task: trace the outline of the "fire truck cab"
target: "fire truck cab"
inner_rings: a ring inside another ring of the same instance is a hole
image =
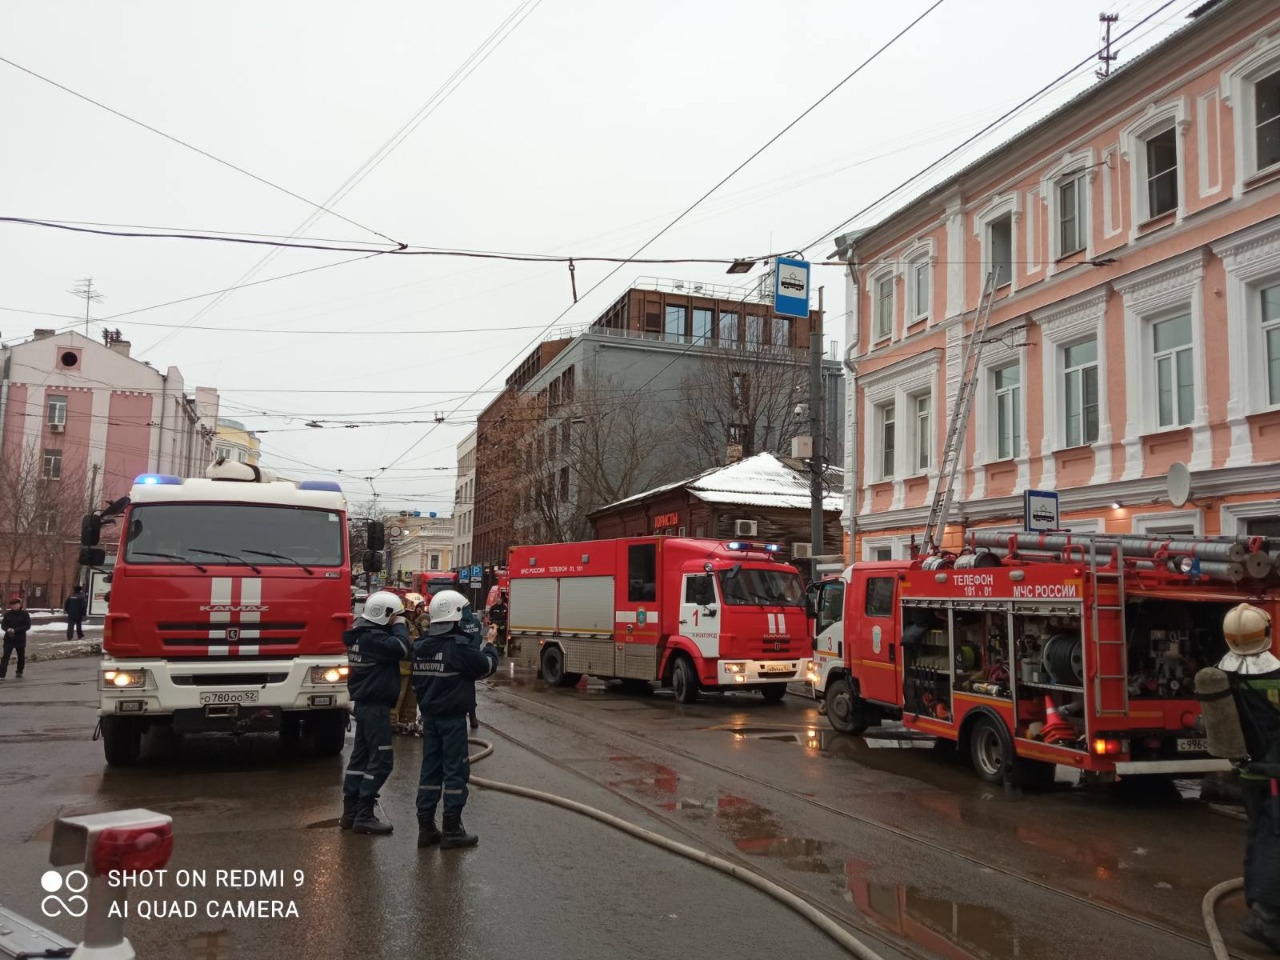
[[[98,680],[100,728],[109,765],[129,765],[137,762],[144,733],[166,725],[178,733],[279,731],[286,740],[308,735],[319,755],[336,755],[343,746],[348,716],[346,652],[340,636],[351,620],[346,500],[337,484],[325,481],[288,482],[271,479],[255,468],[247,481],[240,463],[225,471],[210,467],[210,479],[147,475],[137,478],[125,503],[113,504],[104,514],[121,516],[120,548],[111,575]],[[104,551],[96,547],[104,515],[91,513],[84,519],[82,561],[101,565]]]
[[[959,744],[984,780],[1029,783],[1052,781],[1055,765],[1067,765],[1101,781],[1146,774],[1187,776],[1230,767],[1209,755],[1192,682],[1198,669],[1215,664],[1227,650],[1221,632],[1223,616],[1234,605],[1248,600],[1280,616],[1280,598],[1273,579],[1244,581],[1242,564],[1193,563],[1155,548],[1126,560],[1124,539],[1055,544],[1052,554],[1006,536],[1003,549],[988,535],[986,548],[956,557],[856,563],[819,586],[815,604],[815,690],[834,729],[855,735],[887,719],[901,719],[903,725]]]
[[[777,546],[739,541],[723,542],[675,537],[640,537],[611,540],[515,547],[509,555],[509,632],[519,647],[516,661],[539,671],[550,684],[575,685],[583,675],[642,682],[657,681],[673,689],[679,702],[692,703],[700,691],[757,690],[770,702],[780,701],[789,681],[809,679],[811,664],[804,589],[797,569],[776,560]]]

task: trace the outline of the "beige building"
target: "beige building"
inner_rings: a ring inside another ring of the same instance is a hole
[[[457,446],[457,473],[455,490],[453,549],[453,565],[458,567],[469,566],[472,561],[472,541],[476,479],[476,453],[477,431],[473,429]]]
[[[454,518],[404,512],[383,517],[387,536],[387,554],[386,575],[389,583],[408,581],[415,572],[449,571],[453,556]]]
[[[257,465],[260,457],[260,440],[255,434],[238,421],[225,418],[218,418],[215,439],[215,456],[234,461]]]

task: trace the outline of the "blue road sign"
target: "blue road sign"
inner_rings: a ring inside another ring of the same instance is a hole
[[[460,583],[468,583],[470,579],[470,573],[469,568],[462,568],[459,573],[459,579]]]
[[[1055,491],[1028,490],[1024,491],[1024,528],[1029,532],[1058,530],[1060,526],[1059,515],[1059,497]]]
[[[471,579],[478,581],[483,578],[483,569],[482,565],[476,564],[471,567]]]
[[[774,314],[806,319],[809,315],[809,286],[810,264],[806,261],[780,257],[776,261],[775,269]]]

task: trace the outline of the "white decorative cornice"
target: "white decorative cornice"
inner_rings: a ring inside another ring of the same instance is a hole
[[[1072,338],[1080,333],[1095,329],[1104,312],[1109,294],[1108,286],[1104,285],[1030,313],[1031,321],[1039,327],[1046,339],[1058,341]]]

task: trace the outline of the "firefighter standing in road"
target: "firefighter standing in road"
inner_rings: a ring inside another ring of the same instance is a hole
[[[479,837],[466,832],[461,816],[468,794],[469,767],[466,717],[475,708],[475,681],[495,672],[499,656],[492,644],[477,645],[477,637],[466,629],[464,617],[470,602],[456,591],[443,591],[432,598],[429,609],[430,623],[427,634],[414,646],[413,677],[423,721],[423,754],[417,802],[419,828],[418,847],[428,847],[438,843],[444,848],[475,846]],[[435,823],[436,807],[444,800],[443,834]]]
[[[391,712],[399,693],[399,664],[410,652],[409,635],[401,599],[392,592],[380,591],[368,597],[362,615],[342,637],[348,651],[349,670],[348,689],[354,707],[356,722],[355,742],[343,783],[343,813],[338,826],[359,833],[384,835],[393,832],[392,824],[377,819],[375,807],[379,792],[393,769]]]
[[[399,700],[396,707],[394,728],[396,732],[407,735],[416,735],[420,733],[418,722],[418,708],[416,696],[412,683],[411,668],[411,658],[407,658],[400,663],[401,688]],[[426,627],[425,616],[426,599],[419,593],[408,593],[403,597],[406,608],[406,619],[411,651],[413,646],[422,635]]]
[[[73,632],[79,640],[84,638],[83,622],[87,612],[87,600],[82,586],[78,585],[64,603],[64,610],[67,620],[67,640],[73,640]]]
[[[484,625],[469,604],[463,608],[460,627],[470,640],[472,645],[476,650],[480,650],[484,645]],[[479,724],[476,712],[476,704],[473,696],[468,718],[470,730],[479,730]]]
[[[1240,780],[1248,818],[1247,842],[1244,868],[1245,896],[1251,910],[1242,932],[1280,954],[1280,660],[1271,653],[1272,638],[1270,617],[1263,609],[1243,603],[1229,611],[1224,621],[1224,636],[1231,650],[1217,666],[1228,675],[1249,757],[1240,767]]]
[[[503,590],[496,602],[490,606],[488,613],[489,621],[496,629],[496,636],[495,641],[501,652],[505,650],[506,643],[508,616],[508,607],[506,594]]]
[[[3,631],[3,652],[0,661],[0,679],[4,679],[7,673],[11,655],[16,652],[16,677],[20,679],[24,677],[25,655],[27,634],[31,626],[30,614],[23,607],[23,600],[15,595],[10,601],[9,608],[0,619],[0,627]]]

